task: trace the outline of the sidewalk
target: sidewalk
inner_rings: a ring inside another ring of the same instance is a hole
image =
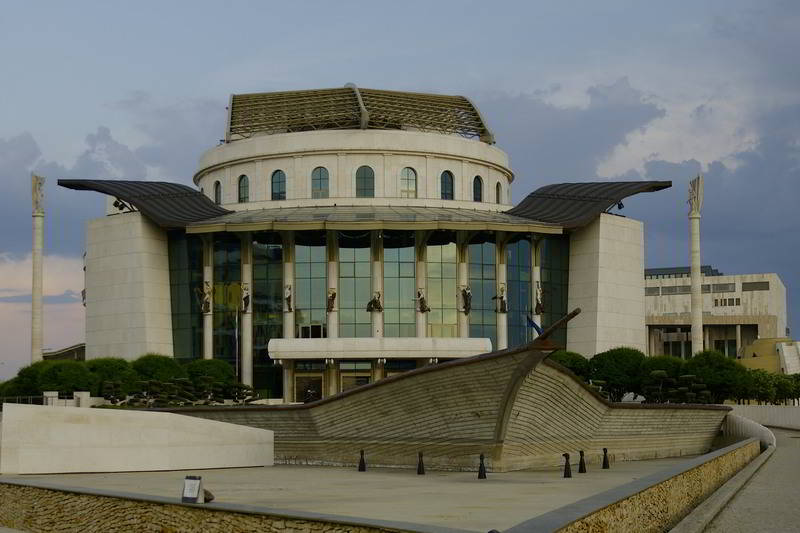
[[[800,529],[800,499],[797,488],[800,477],[800,431],[773,429],[778,444],[773,455],[709,525],[705,531],[710,533],[763,532],[783,533]]]

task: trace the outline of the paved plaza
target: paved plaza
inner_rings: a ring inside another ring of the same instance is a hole
[[[597,465],[590,465],[588,474],[577,474],[577,465],[573,465],[573,479],[563,479],[561,470],[490,473],[487,480],[478,480],[475,472],[430,472],[419,477],[414,470],[372,469],[362,473],[350,468],[291,466],[170,472],[1,476],[60,485],[178,498],[184,475],[202,475],[204,486],[215,494],[215,502],[256,505],[277,510],[291,510],[432,525],[478,531],[502,530],[535,516],[681,463],[685,458],[615,463],[610,470],[603,470]]]

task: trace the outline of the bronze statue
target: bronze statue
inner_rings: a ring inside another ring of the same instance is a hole
[[[492,297],[493,300],[498,300],[498,308],[497,312],[502,313],[507,313],[507,301],[505,293],[505,285],[500,284],[500,291],[499,295]]]
[[[335,289],[329,289],[327,298],[326,311],[330,313],[334,311],[335,307],[335,301],[337,293]]]
[[[383,308],[380,299],[381,294],[378,290],[374,294],[372,299],[367,303],[366,311],[371,312],[382,312]]]
[[[249,310],[250,304],[250,297],[249,288],[247,283],[242,283],[241,288],[241,311],[246,314]]]
[[[423,289],[419,288],[417,293],[418,307],[419,312],[425,313],[430,311],[430,307],[427,304]]]
[[[195,287],[195,295],[202,313],[209,313],[211,310],[211,300],[212,290],[210,281],[205,281],[202,287]]]
[[[472,295],[471,288],[467,285],[461,290],[462,294],[463,310],[466,315],[469,315],[471,309],[471,305]]]
[[[293,312],[292,305],[292,288],[291,284],[287,284],[285,287],[285,292],[284,296],[286,304],[287,312]]]

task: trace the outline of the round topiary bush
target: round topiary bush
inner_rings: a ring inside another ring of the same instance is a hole
[[[132,363],[132,367],[138,375],[140,380],[153,380],[161,382],[167,382],[176,379],[186,377],[186,370],[176,360],[171,357],[158,354],[147,354],[138,358]]]
[[[195,387],[199,387],[201,383],[200,378],[204,376],[211,377],[213,381],[225,385],[230,385],[236,382],[236,378],[233,368],[228,362],[217,359],[198,359],[187,364],[185,368],[189,378]]]
[[[549,357],[549,359],[565,367],[584,380],[587,381],[589,377],[590,367],[589,360],[579,353],[563,350],[559,350],[552,353]]]
[[[83,362],[68,360],[54,361],[43,370],[39,377],[39,385],[41,392],[46,391],[57,391],[63,394],[67,394],[77,391],[92,391],[93,377]]]
[[[134,391],[136,386],[136,382],[140,379],[136,372],[128,361],[120,358],[99,358],[89,360],[85,362],[86,367],[92,375],[94,380],[92,391],[92,396],[99,396],[103,395],[103,384],[107,382],[118,382],[122,393],[128,394]]]

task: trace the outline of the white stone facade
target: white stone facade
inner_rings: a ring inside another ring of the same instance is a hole
[[[645,352],[643,280],[642,273],[644,269],[643,224],[638,220],[607,214],[603,214],[591,224],[572,233],[570,239],[569,284],[568,309],[580,307],[582,312],[568,324],[567,348],[590,358],[597,353],[621,346],[632,347]]]

